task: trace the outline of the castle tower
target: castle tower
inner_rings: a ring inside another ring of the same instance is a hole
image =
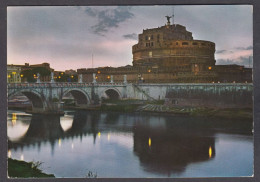
[[[138,43],[132,47],[133,59],[133,67],[142,67],[161,68],[165,70],[171,70],[172,74],[177,74],[182,72],[188,76],[188,73],[192,73],[192,75],[198,75],[198,76],[202,73],[208,72],[209,76],[215,77],[211,69],[215,64],[215,43],[209,41],[199,40],[194,40],[191,32],[187,31],[185,27],[181,25],[177,24],[170,24],[170,17],[166,16],[167,20],[167,24],[164,26],[156,28],[143,30],[143,31],[138,37]]]

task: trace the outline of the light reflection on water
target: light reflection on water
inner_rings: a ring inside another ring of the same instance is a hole
[[[199,118],[198,119],[187,117],[129,114],[86,112],[77,112],[60,117],[51,117],[36,115],[24,115],[20,112],[10,111],[8,115],[8,136],[9,140],[8,149],[8,156],[16,159],[28,161],[39,161],[43,162],[42,168],[45,173],[53,173],[57,177],[86,177],[88,171],[96,172],[98,177],[203,177],[226,176],[251,176],[253,169],[253,138],[250,132],[251,128],[250,122],[244,121],[215,121]],[[15,114],[16,120],[15,125],[11,124]]]

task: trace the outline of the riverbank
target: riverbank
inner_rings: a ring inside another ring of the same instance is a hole
[[[232,119],[251,119],[253,118],[253,114],[252,109],[248,108],[216,108],[196,107],[177,107],[169,106],[154,104],[147,104],[143,106],[142,106],[137,109],[137,111],[141,112],[156,113],[165,113],[177,115],[186,115],[195,116],[214,117]]]
[[[29,162],[21,161],[9,158],[8,159],[8,176],[12,178],[35,178],[33,177],[42,178],[52,178],[56,177],[52,174],[48,174],[41,172],[43,171],[39,169],[40,163]]]
[[[164,100],[154,101],[128,99],[125,100],[103,100],[102,103],[103,104],[90,106],[88,108],[75,106],[71,105],[65,105],[63,109],[78,110],[91,110],[109,112],[115,112],[130,113],[134,112],[149,113],[165,114],[178,115],[185,115],[196,116],[221,118],[232,119],[242,119],[253,120],[253,108],[219,108],[197,107],[190,107],[170,106],[164,105]]]

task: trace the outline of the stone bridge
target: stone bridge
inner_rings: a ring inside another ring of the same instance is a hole
[[[62,99],[66,94],[70,93],[74,98],[76,105],[83,108],[91,107],[94,105],[99,105],[103,98],[118,99],[129,99],[152,100],[163,100],[168,96],[172,96],[180,101],[181,98],[190,99],[194,99],[193,97],[198,100],[197,96],[200,95],[201,99],[206,98],[208,99],[213,98],[217,99],[235,96],[234,100],[229,101],[238,104],[243,104],[244,100],[249,100],[249,104],[252,103],[252,95],[253,85],[250,83],[184,83],[154,84],[144,83],[140,84],[126,83],[73,83],[70,82],[66,83],[16,83],[8,84],[8,99],[17,94],[21,93],[27,97],[32,102],[32,111],[38,113],[47,112],[55,112],[61,110]],[[237,101],[240,97],[245,99]]]

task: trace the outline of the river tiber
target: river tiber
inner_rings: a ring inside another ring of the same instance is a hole
[[[14,15],[29,17],[34,14],[30,23],[40,27],[49,33],[44,42],[33,29],[31,43],[36,45],[26,51],[28,57],[33,56],[38,51],[38,57],[43,53],[48,57],[62,58],[59,65],[54,60],[41,63],[28,60],[22,63],[8,60],[7,72],[8,106],[7,130],[8,138],[8,177],[28,178],[32,177],[113,178],[159,178],[208,177],[236,177],[253,175],[253,124],[252,35],[243,39],[245,46],[236,45],[229,39],[222,41],[218,31],[206,33],[187,17],[187,22],[181,14],[187,6],[157,6],[163,12],[153,15],[155,19],[162,19],[156,23],[145,15],[159,10],[154,7],[79,7],[72,10],[90,19],[88,24],[79,25],[81,18],[67,27],[70,32],[65,29],[66,22],[59,13],[71,11],[73,7],[38,7],[40,12],[45,12],[47,16],[57,15],[53,21],[34,12],[34,8],[9,8],[9,28],[18,26],[21,34],[25,33],[24,29],[15,24]],[[23,54],[13,53],[20,44],[13,41],[13,30],[9,29],[10,33],[10,58],[14,55],[23,57]],[[119,62],[127,57],[116,53],[124,49],[133,56],[125,65]],[[85,61],[77,62],[81,55],[80,50],[90,51],[89,57],[84,57]],[[190,13],[202,12],[195,6],[190,6]],[[117,61],[106,61],[101,64],[99,57],[106,55],[102,60],[109,60],[113,53],[112,59]],[[65,21],[64,25],[52,23],[59,18]],[[137,33],[125,34],[120,39],[120,32],[134,31]],[[250,12],[250,6],[237,6],[243,10]],[[66,51],[61,51],[66,43],[71,48]],[[36,23],[37,16],[45,21]],[[243,34],[243,30],[237,29],[237,35]],[[139,19],[146,20],[141,27]],[[66,62],[73,54],[75,59]],[[96,40],[85,35],[95,35]],[[125,49],[126,41],[131,49]],[[86,32],[79,28],[84,25]],[[110,41],[108,35],[112,36],[114,40]],[[59,40],[64,34],[68,37]],[[218,6],[207,6],[214,9]],[[229,20],[228,14],[224,22]],[[193,25],[198,32],[192,30]],[[81,34],[86,40],[79,38]],[[77,38],[82,39],[76,44]],[[153,22],[153,27],[147,21]],[[182,26],[182,21],[188,23]],[[59,55],[52,51],[57,50]],[[22,166],[21,171],[16,169]],[[229,6],[231,13],[233,7]],[[82,46],[77,48],[79,42]],[[233,11],[239,16],[239,12]],[[233,22],[235,26],[241,26]]]

